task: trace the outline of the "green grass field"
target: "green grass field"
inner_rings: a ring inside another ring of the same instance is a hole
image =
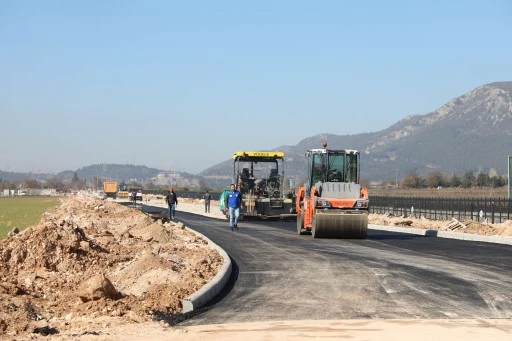
[[[17,227],[20,231],[25,229],[30,226],[37,224],[41,218],[43,213],[50,208],[54,207],[60,203],[60,197],[6,197],[4,198],[0,197],[0,239],[5,239],[8,233],[12,228]]]

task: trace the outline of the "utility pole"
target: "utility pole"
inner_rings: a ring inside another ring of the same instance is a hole
[[[511,199],[512,191],[511,176],[512,178],[512,156],[509,155],[508,158],[508,196],[509,200]]]
[[[398,168],[396,169],[395,170],[395,185],[397,189],[398,187],[398,174],[399,168]]]

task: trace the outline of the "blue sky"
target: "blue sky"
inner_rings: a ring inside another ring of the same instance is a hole
[[[127,163],[172,170],[196,173],[227,159],[237,150],[264,150],[297,143],[303,139],[320,133],[353,134],[383,130],[409,115],[430,113],[451,99],[486,83],[512,80],[512,2],[507,0],[471,1],[252,1],[47,1],[0,0],[0,132],[1,136],[0,171],[58,172],[99,163]]]

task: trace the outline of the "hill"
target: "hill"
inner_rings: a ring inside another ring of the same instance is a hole
[[[487,171],[492,168],[504,175],[507,171],[507,156],[512,154],[512,82],[499,82],[484,85],[450,101],[433,112],[422,115],[414,115],[406,117],[388,128],[378,132],[348,135],[321,134],[305,138],[295,146],[283,145],[273,149],[284,151],[287,155],[285,168],[286,175],[300,179],[305,176],[305,151],[312,148],[320,148],[322,141],[327,141],[331,149],[356,149],[362,152],[362,177],[371,180],[384,180],[401,178],[411,172],[423,175],[435,169],[445,174],[455,174],[462,175],[466,170]],[[231,165],[230,159],[202,171],[201,176],[211,176],[230,173]]]
[[[139,181],[146,181],[157,176],[162,171],[155,168],[150,168],[142,165],[114,164],[96,164],[77,169],[76,171],[79,178],[84,179],[89,179],[96,177],[117,181],[133,179]],[[67,179],[71,179],[75,171],[67,170],[57,174],[57,176]]]

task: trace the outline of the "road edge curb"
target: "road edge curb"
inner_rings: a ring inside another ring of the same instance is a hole
[[[231,275],[232,269],[232,264],[228,254],[219,246],[202,234],[185,226],[186,230],[191,232],[204,239],[208,242],[208,246],[218,251],[223,259],[223,264],[216,275],[206,284],[193,294],[187,297],[182,300],[182,313],[188,313],[203,306],[219,293],[220,293],[227,283]]]

